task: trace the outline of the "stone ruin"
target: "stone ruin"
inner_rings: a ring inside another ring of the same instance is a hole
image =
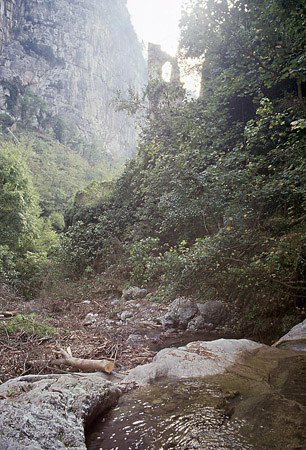
[[[155,80],[153,79],[163,80],[163,68],[166,63],[170,63],[172,68],[170,82],[175,82],[180,83],[180,72],[177,59],[176,57],[172,57],[162,50],[160,45],[149,43],[148,50],[148,76],[149,80]]]
[[[165,108],[178,106],[183,100],[185,96],[185,89],[184,89],[180,79],[180,71],[177,58],[169,55],[161,49],[160,45],[149,43],[148,50],[148,73],[149,87],[151,82],[153,89],[149,91],[149,100],[151,112],[151,117],[157,117],[160,111]],[[171,72],[170,79],[167,81],[163,75],[163,70],[166,64],[171,64]],[[155,89],[156,85],[160,85],[160,89]]]

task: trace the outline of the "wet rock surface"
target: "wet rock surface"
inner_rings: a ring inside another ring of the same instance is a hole
[[[236,391],[240,394],[226,402],[226,410],[231,419],[238,419],[243,420],[242,432],[243,436],[250,437],[254,440],[254,449],[270,450],[289,449],[303,449],[306,445],[306,353],[304,352],[266,347],[251,355],[244,355],[239,364],[232,367],[224,374],[213,377],[207,379],[224,389]]]
[[[120,395],[120,390],[111,383],[101,374],[71,374],[69,375],[60,375],[26,376],[11,380],[0,386],[0,449],[5,450],[22,450],[26,448],[30,450],[54,450],[68,448],[78,450],[86,449],[85,442],[84,429],[90,422],[107,409],[115,405]]]
[[[165,349],[156,356],[152,364],[132,370],[130,380],[141,376],[145,386],[120,399],[119,406],[109,413],[94,429],[94,434],[88,437],[89,450],[124,448],[127,442],[130,449],[144,448],[154,450],[158,448],[174,448],[179,450],[194,449],[208,450],[221,448],[232,449],[256,450],[303,449],[306,443],[306,353],[274,348],[244,340],[219,340],[208,343],[204,342],[193,343],[178,349]],[[141,374],[138,369],[145,369]],[[156,381],[161,377],[168,378]]]
[[[238,340],[234,339],[219,339],[211,342],[192,342],[183,347],[166,349],[161,350],[153,359],[152,363],[143,366],[139,366],[132,370],[124,379],[122,383],[123,386],[143,386],[162,378],[171,377],[177,378],[200,377],[214,375],[222,373],[242,357],[243,354],[266,347],[264,345],[256,343],[254,341],[243,339]]]
[[[296,350],[301,350],[306,351],[306,318],[304,321],[298,324],[291,329],[287,334],[282,337],[275,343],[272,345],[281,348],[288,348]]]
[[[305,424],[306,410],[306,356],[305,352],[275,348],[244,339],[218,339],[210,342],[197,341],[178,348],[168,348],[160,351],[150,364],[136,367],[123,380],[102,374],[32,375],[8,381],[0,387],[0,448],[5,450],[38,449],[54,450],[68,448],[78,450],[85,449],[84,429],[94,418],[115,405],[122,391],[139,386],[147,386],[161,379],[172,386],[171,395],[164,391],[159,395],[159,387],[154,387],[147,404],[150,411],[154,410],[155,420],[163,436],[162,424],[176,424],[171,430],[170,442],[178,449],[194,448],[203,449],[222,447],[206,447],[208,432],[213,442],[226,448],[240,448],[257,450],[302,449],[306,442]],[[143,429],[143,421],[133,413],[133,426],[128,429],[142,431],[147,435],[147,428]],[[202,400],[208,398],[206,408],[198,410],[200,391]],[[196,385],[195,404],[191,403],[190,394]],[[130,335],[131,342],[137,344],[141,335]],[[99,442],[89,449],[102,448]],[[140,390],[140,404],[143,412],[142,394]],[[125,413],[119,409],[120,422]],[[180,435],[181,430],[189,430],[187,434]],[[179,395],[174,402],[174,393],[178,391]],[[176,388],[176,383],[183,383],[182,387]],[[163,415],[163,408],[166,409],[167,419]],[[138,448],[134,442],[130,448]],[[114,447],[102,446],[106,450]],[[118,421],[114,427],[117,433]],[[226,447],[230,441],[232,446]],[[193,428],[188,427],[189,422]]]

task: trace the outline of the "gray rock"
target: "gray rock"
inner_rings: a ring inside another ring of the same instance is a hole
[[[280,338],[277,342],[273,344],[273,346],[285,348],[289,348],[299,350],[306,351],[306,318],[304,321],[298,324],[291,329],[287,334]]]
[[[138,287],[129,287],[131,288],[124,289],[122,292],[122,297],[126,300],[130,300],[141,299],[145,297],[148,293],[149,292],[145,289],[142,289]]]
[[[229,313],[227,308],[223,302],[219,301],[209,301],[202,304],[198,303],[197,305],[201,315],[206,323],[213,324],[215,327],[219,325],[223,325],[228,317]]]
[[[132,335],[129,335],[126,341],[126,345],[127,344],[133,347],[138,347],[143,341],[143,337],[140,335],[134,334],[130,334]]]
[[[125,388],[131,386],[143,386],[164,377],[183,378],[204,377],[223,373],[244,355],[253,350],[266,347],[253,341],[245,339],[236,340],[234,339],[221,339],[204,343],[199,341],[188,344],[184,347],[176,348],[163,349],[154,357],[152,363],[143,366],[139,366],[132,370],[122,381],[122,387]]]
[[[135,301],[133,300],[126,300],[126,305],[129,307],[136,307]]]
[[[164,316],[162,316],[157,319],[157,323],[159,323],[161,324],[163,329],[166,330],[175,330],[174,320],[168,313]]]
[[[114,320],[107,318],[105,319],[104,320],[105,324],[109,325],[113,325],[114,324]]]
[[[111,305],[117,305],[121,303],[120,299],[115,299],[111,301]]]
[[[189,322],[187,328],[188,331],[197,331],[202,330],[206,327],[207,329],[205,321],[201,315],[200,315],[195,317],[190,321]]]
[[[137,144],[137,131],[133,119],[121,112],[116,112],[113,100],[116,92],[120,90],[124,93],[130,86],[139,93],[147,81],[146,66],[141,47],[130,21],[128,12],[124,1],[109,1],[93,0],[89,1],[69,0],[26,0],[26,8],[24,0],[0,0],[0,108],[4,113],[6,106],[6,97],[11,95],[7,86],[7,82],[14,84],[14,89],[21,93],[27,88],[46,101],[48,113],[74,123],[84,136],[99,136],[103,143],[107,152],[124,157],[134,155]],[[39,118],[39,110],[30,121],[35,124]],[[15,117],[18,121],[18,110]]]
[[[120,316],[120,319],[123,321],[125,321],[129,318],[133,317],[133,315],[134,315],[132,311],[131,311],[126,310],[122,312]]]
[[[104,379],[103,374],[76,374],[58,375],[32,376],[26,376],[11,380],[0,386],[0,448],[4,450],[21,450],[25,449],[38,450],[56,450],[63,449],[86,450],[84,428],[93,420],[105,410],[115,405],[121,392],[119,388]]]
[[[161,319],[162,325],[164,329],[175,327],[179,328],[186,329],[189,321],[195,317],[199,312],[196,302],[194,300],[185,298],[177,298],[169,305],[168,310],[165,316]]]
[[[84,321],[84,325],[90,325],[96,322],[97,320],[98,314],[90,313],[88,313],[85,318]]]

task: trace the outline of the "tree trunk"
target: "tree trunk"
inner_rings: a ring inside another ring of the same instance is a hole
[[[304,112],[305,114],[306,112],[306,106],[303,98],[302,89],[302,84],[301,80],[299,80],[297,81],[298,93],[298,98],[302,108]]]

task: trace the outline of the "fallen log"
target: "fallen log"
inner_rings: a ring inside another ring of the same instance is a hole
[[[58,365],[62,364],[67,365],[74,367],[83,371],[101,371],[109,374],[113,371],[114,367],[114,363],[110,361],[106,360],[94,360],[78,358],[73,357],[71,354],[62,349],[56,353],[62,354],[63,358],[56,359],[51,362]]]
[[[15,311],[0,311],[0,318],[10,318],[17,315],[19,313]]]

